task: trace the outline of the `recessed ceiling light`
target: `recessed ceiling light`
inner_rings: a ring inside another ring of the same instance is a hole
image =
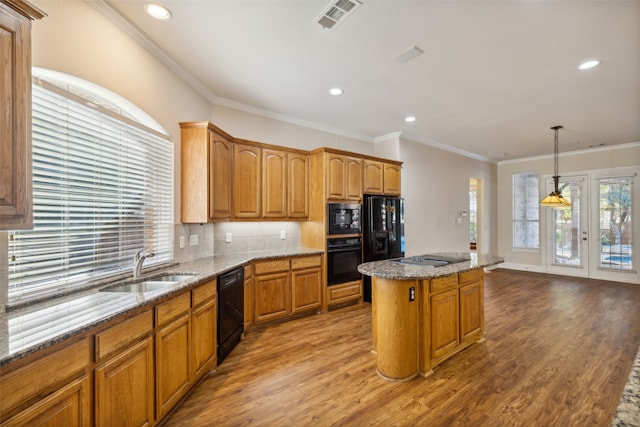
[[[343,94],[344,93],[342,89],[335,87],[337,88],[331,88],[329,91],[330,94],[334,96],[339,96]]]
[[[593,68],[601,64],[603,62],[599,60],[588,60],[590,61],[586,61],[580,64],[578,68],[580,70],[585,70]]]
[[[151,16],[157,19],[164,20],[168,19],[172,16],[170,11],[166,7],[156,4],[146,4],[144,7],[145,11]]]
[[[414,116],[408,116],[405,118],[405,122],[412,123],[410,122],[414,122],[416,121],[416,117]]]

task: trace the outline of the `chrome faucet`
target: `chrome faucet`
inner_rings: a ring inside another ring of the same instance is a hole
[[[143,263],[146,258],[150,258],[154,256],[154,253],[144,253],[148,249],[144,248],[137,252],[134,257],[133,264],[133,278],[138,279],[141,275],[141,271]]]

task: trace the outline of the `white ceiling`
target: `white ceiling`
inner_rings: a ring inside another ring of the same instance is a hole
[[[491,162],[553,153],[553,125],[564,125],[560,135],[560,152],[640,141],[640,0],[562,1],[495,0],[441,1],[363,0],[363,5],[351,16],[332,30],[324,30],[315,21],[330,1],[284,0],[158,0],[173,12],[170,21],[153,20],[143,10],[144,0],[111,0],[102,5],[111,6],[165,54],[165,61],[180,69],[203,94],[216,103],[252,111],[369,141],[401,130],[401,138],[454,149]],[[415,44],[426,53],[404,64],[393,57]],[[576,70],[581,61],[594,58],[602,60],[602,65],[587,71]],[[327,91],[334,86],[342,87],[344,95],[332,98]],[[416,115],[417,121],[411,124],[403,122],[406,115]]]

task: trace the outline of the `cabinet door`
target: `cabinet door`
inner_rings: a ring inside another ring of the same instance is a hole
[[[399,196],[401,193],[401,167],[394,164],[390,164],[384,163],[384,184],[383,193],[386,195],[392,195]]]
[[[210,182],[209,189],[209,216],[213,219],[223,219],[231,217],[231,143],[214,132],[209,130],[210,145],[211,143],[209,166],[210,164],[209,177]]]
[[[308,194],[309,182],[309,163],[307,155],[292,153],[288,153],[288,217],[294,219],[308,219],[309,215],[309,198]]]
[[[217,298],[214,297],[193,310],[191,321],[192,336],[191,334],[193,370],[194,377],[194,381],[207,371],[215,367],[217,359]]]
[[[246,331],[253,322],[253,303],[254,299],[253,294],[253,278],[251,274],[251,266],[245,266],[244,283],[244,330]]]
[[[433,360],[447,355],[449,352],[454,350],[459,343],[459,335],[458,321],[459,317],[458,310],[458,289],[452,289],[452,290],[431,296],[431,353]]]
[[[383,172],[383,163],[378,161],[366,160],[365,158],[364,165],[364,188],[363,192],[366,194],[383,194]]]
[[[27,229],[32,227],[32,200],[31,157],[31,20],[4,5],[0,4],[0,166],[0,230],[15,229]]]
[[[148,426],[153,424],[154,416],[153,348],[153,339],[149,337],[143,341],[134,345],[95,369],[95,410],[96,426]]]
[[[346,198],[349,200],[361,200],[363,192],[363,163],[362,159],[348,157],[346,158],[347,168],[347,179]]]
[[[73,381],[11,418],[2,422],[2,427],[43,426],[59,426],[72,427],[89,426],[91,423],[91,400],[90,381],[88,375],[83,375],[82,377]]]
[[[293,286],[292,293],[292,299],[293,313],[317,309],[321,307],[321,270],[318,268],[305,270],[295,271],[292,272],[292,282]]]
[[[345,156],[338,155],[330,153],[326,153],[326,163],[327,199],[344,200],[346,195],[346,160]]]
[[[189,376],[189,358],[190,330],[189,313],[185,313],[156,333],[156,416],[159,420],[173,407],[184,394],[190,385]]]
[[[234,195],[233,209],[235,218],[246,219],[251,218],[255,219],[260,218],[262,213],[261,206],[262,193],[261,188],[261,149],[256,147],[240,144],[234,144],[233,171],[233,197]]]
[[[287,153],[282,151],[266,149],[262,149],[262,166],[263,170],[262,189],[262,216],[265,218],[285,218],[287,214]]]
[[[460,287],[459,291],[460,305],[460,334],[461,342],[472,341],[482,337],[484,327],[483,298],[483,289],[482,282],[481,281]]]
[[[291,314],[291,289],[289,281],[289,271],[261,276],[255,276],[254,281],[255,313],[255,321],[258,323],[269,321],[285,317]]]

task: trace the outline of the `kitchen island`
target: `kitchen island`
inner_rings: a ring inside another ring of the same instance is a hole
[[[377,373],[386,380],[405,381],[420,375],[426,376],[432,373],[432,368],[473,343],[484,339],[484,268],[504,262],[503,258],[493,255],[473,253],[439,253],[411,257],[370,262],[357,266],[361,273],[372,277],[372,295],[373,349],[377,354]]]

